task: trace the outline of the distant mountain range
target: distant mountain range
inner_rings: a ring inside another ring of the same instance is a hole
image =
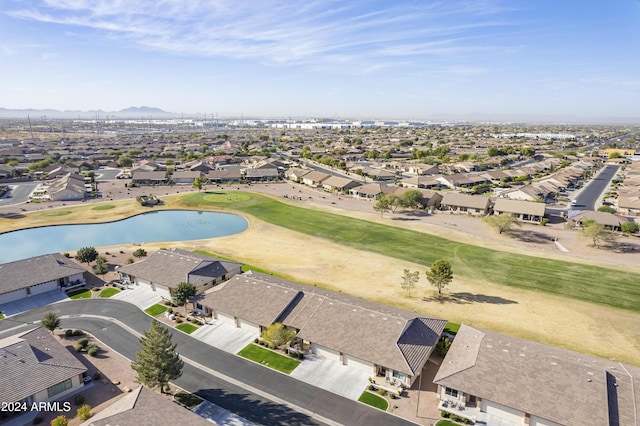
[[[92,110],[88,111],[71,110],[39,109],[12,109],[0,108],[0,118],[26,119],[28,116],[34,119],[38,120],[44,117],[51,119],[93,119],[98,118],[102,119],[115,118],[147,118],[151,117],[156,118],[175,118],[181,116],[179,114],[168,112],[158,108],[145,106],[137,107],[133,106],[128,108],[117,111]]]

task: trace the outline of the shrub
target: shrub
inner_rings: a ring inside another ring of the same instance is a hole
[[[382,389],[378,389],[377,392],[379,394],[382,396],[385,396],[387,392],[386,390],[381,388]]]
[[[98,287],[93,287],[92,290],[93,291],[95,292],[100,290],[100,288]]]
[[[130,257],[128,258],[127,258],[126,262],[127,264],[131,264],[134,263],[134,259]]]
[[[107,251],[106,250],[105,255],[109,255],[111,254]]]
[[[68,424],[68,420],[64,415],[60,415],[51,421],[51,426],[67,426]]]
[[[183,322],[182,318],[176,317],[176,323],[181,323]]]
[[[172,308],[168,308],[167,311],[169,314],[173,313],[173,309]]]
[[[70,337],[73,336],[73,331],[69,329],[65,330],[65,335],[66,337]]]
[[[375,390],[375,386],[372,384],[371,384],[368,386],[368,390]]]
[[[85,348],[88,346],[89,340],[87,338],[83,338],[77,341],[77,345],[79,345],[83,348]]]
[[[76,342],[74,349],[75,347],[76,352],[81,352],[83,349],[84,348],[81,344],[77,343]]]
[[[441,417],[445,418],[449,418],[450,414],[449,412],[442,410],[441,411]]]
[[[84,395],[80,394],[79,394],[75,396],[74,401],[75,405],[81,406],[80,405],[84,404],[85,399]]]
[[[163,302],[165,306],[172,306],[172,302],[168,300],[167,300]]]
[[[120,254],[124,254],[125,252],[122,250],[119,251]]]
[[[98,371],[96,371],[93,376],[93,379],[96,380],[96,381],[101,379],[101,377],[102,377],[100,372]]]
[[[74,330],[73,333],[74,336],[81,336],[85,335],[84,331],[80,330]]]
[[[66,252],[62,254],[67,258],[70,258],[70,253]]]
[[[390,395],[391,399],[398,399],[398,395],[394,393],[391,393]]]
[[[87,352],[90,356],[95,357],[99,351],[99,347],[97,345],[93,344],[87,348]]]
[[[540,222],[542,226],[546,226],[549,222],[549,218],[542,218],[541,222]]]
[[[254,343],[257,343],[255,344],[259,343],[259,339],[257,338],[255,338],[254,341]]]
[[[88,420],[92,415],[90,406],[86,404],[77,409],[77,417],[78,417],[82,420]]]

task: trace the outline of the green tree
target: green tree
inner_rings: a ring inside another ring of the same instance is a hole
[[[419,190],[415,189],[411,189],[404,192],[401,197],[402,206],[408,208],[413,209],[417,209],[422,207],[423,195]]]
[[[53,334],[54,330],[59,327],[61,322],[59,317],[56,313],[52,312],[47,312],[43,317],[41,321],[41,325],[45,328],[47,329]]]
[[[452,270],[451,265],[448,260],[441,259],[435,261],[432,265],[430,270],[426,271],[426,276],[429,282],[434,286],[438,288],[438,293],[442,295],[442,289],[448,285],[453,279],[453,274]]]
[[[634,234],[639,232],[640,230],[640,226],[638,223],[634,222],[626,222],[621,225],[621,231],[626,235]]]
[[[98,256],[98,252],[94,247],[90,246],[91,247],[84,247],[78,250],[76,254],[75,258],[82,263],[89,263],[95,260]]]
[[[193,284],[186,282],[180,282],[171,292],[173,303],[176,305],[185,305],[191,297],[195,296],[197,291],[195,286]]]
[[[149,330],[143,331],[143,336],[138,339],[141,345],[141,350],[136,353],[136,359],[131,365],[137,374],[135,381],[153,389],[159,388],[162,393],[170,381],[181,377],[184,364],[179,355],[175,350],[177,345],[172,343],[172,335],[167,328],[161,325],[158,321],[153,319]]]
[[[498,230],[500,234],[510,232],[516,220],[509,214],[500,214],[498,215],[490,215],[485,217],[484,220],[488,225]]]
[[[279,347],[294,340],[297,334],[292,330],[286,328],[283,324],[279,323],[274,323],[269,325],[262,334],[262,338],[267,341],[273,343],[277,347]]]
[[[391,211],[391,199],[385,194],[381,194],[376,197],[376,202],[373,207],[375,211],[379,211],[382,217],[384,212],[387,211]]]
[[[419,276],[420,276],[418,271],[412,272],[408,269],[404,269],[401,283],[401,287],[407,291],[407,297],[411,297],[410,293],[412,288],[416,285],[419,280]]]
[[[615,238],[613,232],[607,229],[606,229],[604,225],[599,223],[594,220],[586,220],[581,223],[583,227],[582,232],[583,236],[587,238],[592,240],[594,248],[598,246],[598,242],[612,242]]]
[[[597,210],[601,212],[605,212],[614,214],[616,213],[616,209],[612,207],[607,205],[600,206]]]
[[[102,256],[98,256],[96,259],[96,263],[94,267],[93,268],[94,273],[99,275],[103,275],[107,273],[108,271],[108,267],[107,260],[106,258]]]
[[[118,166],[123,168],[127,168],[132,166],[133,162],[131,158],[125,155],[121,155],[118,159],[117,162]]]
[[[193,188],[197,188],[200,192],[201,189],[202,191],[203,185],[202,181],[200,177],[196,177],[193,182],[192,185]]]
[[[134,257],[138,258],[145,257],[147,256],[147,252],[144,249],[140,248],[138,249],[137,249],[132,253]]]

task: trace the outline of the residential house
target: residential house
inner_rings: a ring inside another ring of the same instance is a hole
[[[546,205],[543,203],[518,200],[514,200],[506,198],[497,198],[493,207],[494,215],[505,214],[511,215],[517,222],[540,223],[545,215],[546,211]]]
[[[621,193],[618,198],[617,203],[618,210],[619,212],[627,215],[640,216],[640,190],[635,192],[631,192]]]
[[[336,192],[347,193],[348,191],[361,185],[361,183],[351,179],[343,177],[337,176],[331,176],[323,181],[322,182],[322,188],[327,191],[332,192]]]
[[[163,185],[168,183],[167,175],[165,171],[141,171],[137,170],[132,172],[132,185]]]
[[[313,187],[319,187],[324,180],[328,179],[331,175],[323,172],[317,171],[312,171],[301,176],[303,184]]]
[[[201,160],[195,160],[188,163],[185,163],[184,166],[185,170],[193,172],[197,171],[205,174],[212,170],[212,167],[207,163]]]
[[[196,426],[212,426],[211,422],[186,408],[170,402],[162,396],[145,387],[141,386],[127,394],[95,415],[80,426],[138,425],[169,424],[186,424]]]
[[[419,176],[424,175],[435,175],[439,173],[439,169],[438,165],[418,164],[411,164],[404,167],[404,171],[411,174],[415,174]]]
[[[274,181],[280,179],[279,170],[274,167],[264,167],[262,168],[250,168],[245,170],[245,177],[248,181],[253,182],[259,182]]]
[[[451,213],[466,214],[477,216],[483,216],[487,214],[489,209],[490,201],[488,197],[477,195],[461,194],[463,193],[445,192],[440,203],[440,209]]]
[[[73,354],[62,345],[44,328],[38,327],[4,338],[0,340],[0,362],[2,374],[0,374],[0,400],[4,406],[0,413],[0,424],[23,413],[5,409],[5,404],[17,403],[26,404],[28,413],[33,403],[56,401],[66,401],[65,396],[80,390],[84,386],[83,375],[88,369]]]
[[[491,170],[480,174],[480,176],[490,181],[492,184],[497,185],[502,184],[503,180],[511,180],[511,178],[508,174],[503,171],[499,170]]]
[[[49,185],[47,191],[49,199],[53,201],[62,201],[83,200],[87,195],[93,192],[89,177],[86,181],[84,176],[73,173],[67,173],[53,180]]]
[[[218,169],[212,170],[208,172],[207,177],[208,181],[214,183],[220,183],[239,182],[242,178],[242,174],[240,170],[235,168],[225,168],[223,169]]]
[[[376,181],[386,181],[393,180],[397,177],[395,173],[390,171],[383,168],[367,168],[362,171],[372,179]]]
[[[210,290],[195,298],[196,306],[204,310],[216,319],[253,332],[258,337],[263,330],[274,322],[280,322],[297,333],[296,348],[366,372],[396,386],[410,387],[419,375],[443,332],[446,321],[427,317],[411,312],[277,278],[264,274],[251,272],[237,275],[225,283]]]
[[[475,185],[474,181],[470,179],[467,175],[460,173],[456,174],[450,175],[443,175],[436,178],[441,184],[447,187],[452,189],[469,188]]]
[[[174,171],[171,177],[172,182],[177,185],[192,185],[194,181],[198,178],[203,179],[203,174],[199,171]]]
[[[415,177],[406,178],[401,180],[402,185],[408,187],[413,188],[436,189],[446,186],[432,176],[417,176]]]
[[[539,187],[535,187],[531,185],[525,185],[511,189],[501,192],[500,196],[506,198],[514,200],[533,201],[540,200],[544,200],[544,194],[545,190]]]
[[[297,181],[295,182],[301,181],[302,177],[307,174],[310,173],[310,170],[303,169],[297,168],[291,168],[286,171],[285,172],[284,174],[286,178],[292,181]]]
[[[60,254],[48,254],[3,264],[0,265],[0,305],[12,302],[32,296],[52,291],[60,291],[85,284],[85,275],[86,270],[72,260]]]
[[[116,269],[124,283],[140,286],[144,286],[159,293],[162,297],[170,299],[172,289],[182,282],[187,282],[193,284],[199,293],[227,280],[234,275],[240,272],[241,264],[222,260],[212,257],[178,249],[171,249],[167,250],[160,250],[145,259],[135,263],[121,266]]]
[[[393,193],[397,188],[385,184],[377,183],[367,183],[349,190],[349,194],[356,198],[372,200],[376,198],[379,195]]]
[[[611,360],[607,360],[493,332],[462,325],[439,369],[434,380],[438,387],[439,408],[483,424],[527,425],[532,426],[636,425],[640,410],[640,400],[637,389],[640,382],[640,369]]]
[[[594,211],[584,211],[577,214],[570,216],[568,220],[569,223],[572,228],[582,228],[585,221],[594,221],[602,225],[607,229],[614,231],[620,231],[623,224],[629,221],[628,219],[608,212]]]

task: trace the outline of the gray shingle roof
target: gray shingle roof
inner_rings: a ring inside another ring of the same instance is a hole
[[[490,202],[489,198],[479,195],[472,195],[459,193],[449,192],[445,192],[441,201],[441,205],[471,208],[483,210],[487,208]]]
[[[421,317],[415,313],[285,280],[259,273],[253,272],[235,276],[225,284],[211,289],[201,296],[200,303],[265,327],[276,321],[299,330],[299,337],[379,365],[385,366],[410,375],[416,375],[432,351],[446,324],[445,320]]]
[[[602,425],[606,424],[635,425],[640,419],[635,418],[634,412],[640,412],[640,369],[622,364],[489,331],[477,329],[463,325],[460,329],[434,380],[436,384],[445,386],[534,415],[565,425]],[[615,407],[610,411],[606,403],[615,399]],[[610,414],[614,415],[616,422],[609,424]]]
[[[162,285],[174,288],[181,282],[189,282],[197,287],[239,268],[241,264],[221,260],[211,257],[177,249],[160,250],[143,260],[135,263],[119,267],[118,271]]]
[[[0,265],[0,294],[55,280],[84,272],[86,270],[72,260],[65,257],[59,254],[47,254],[22,260],[1,264]]]
[[[539,216],[544,216],[546,209],[546,207],[544,203],[533,202],[520,200],[514,200],[506,198],[499,198],[495,200],[494,211],[499,212],[525,214]]]
[[[18,401],[68,379],[81,374],[88,369],[79,361],[46,330],[42,328],[36,328],[10,337],[0,339],[0,401],[9,402]]]

